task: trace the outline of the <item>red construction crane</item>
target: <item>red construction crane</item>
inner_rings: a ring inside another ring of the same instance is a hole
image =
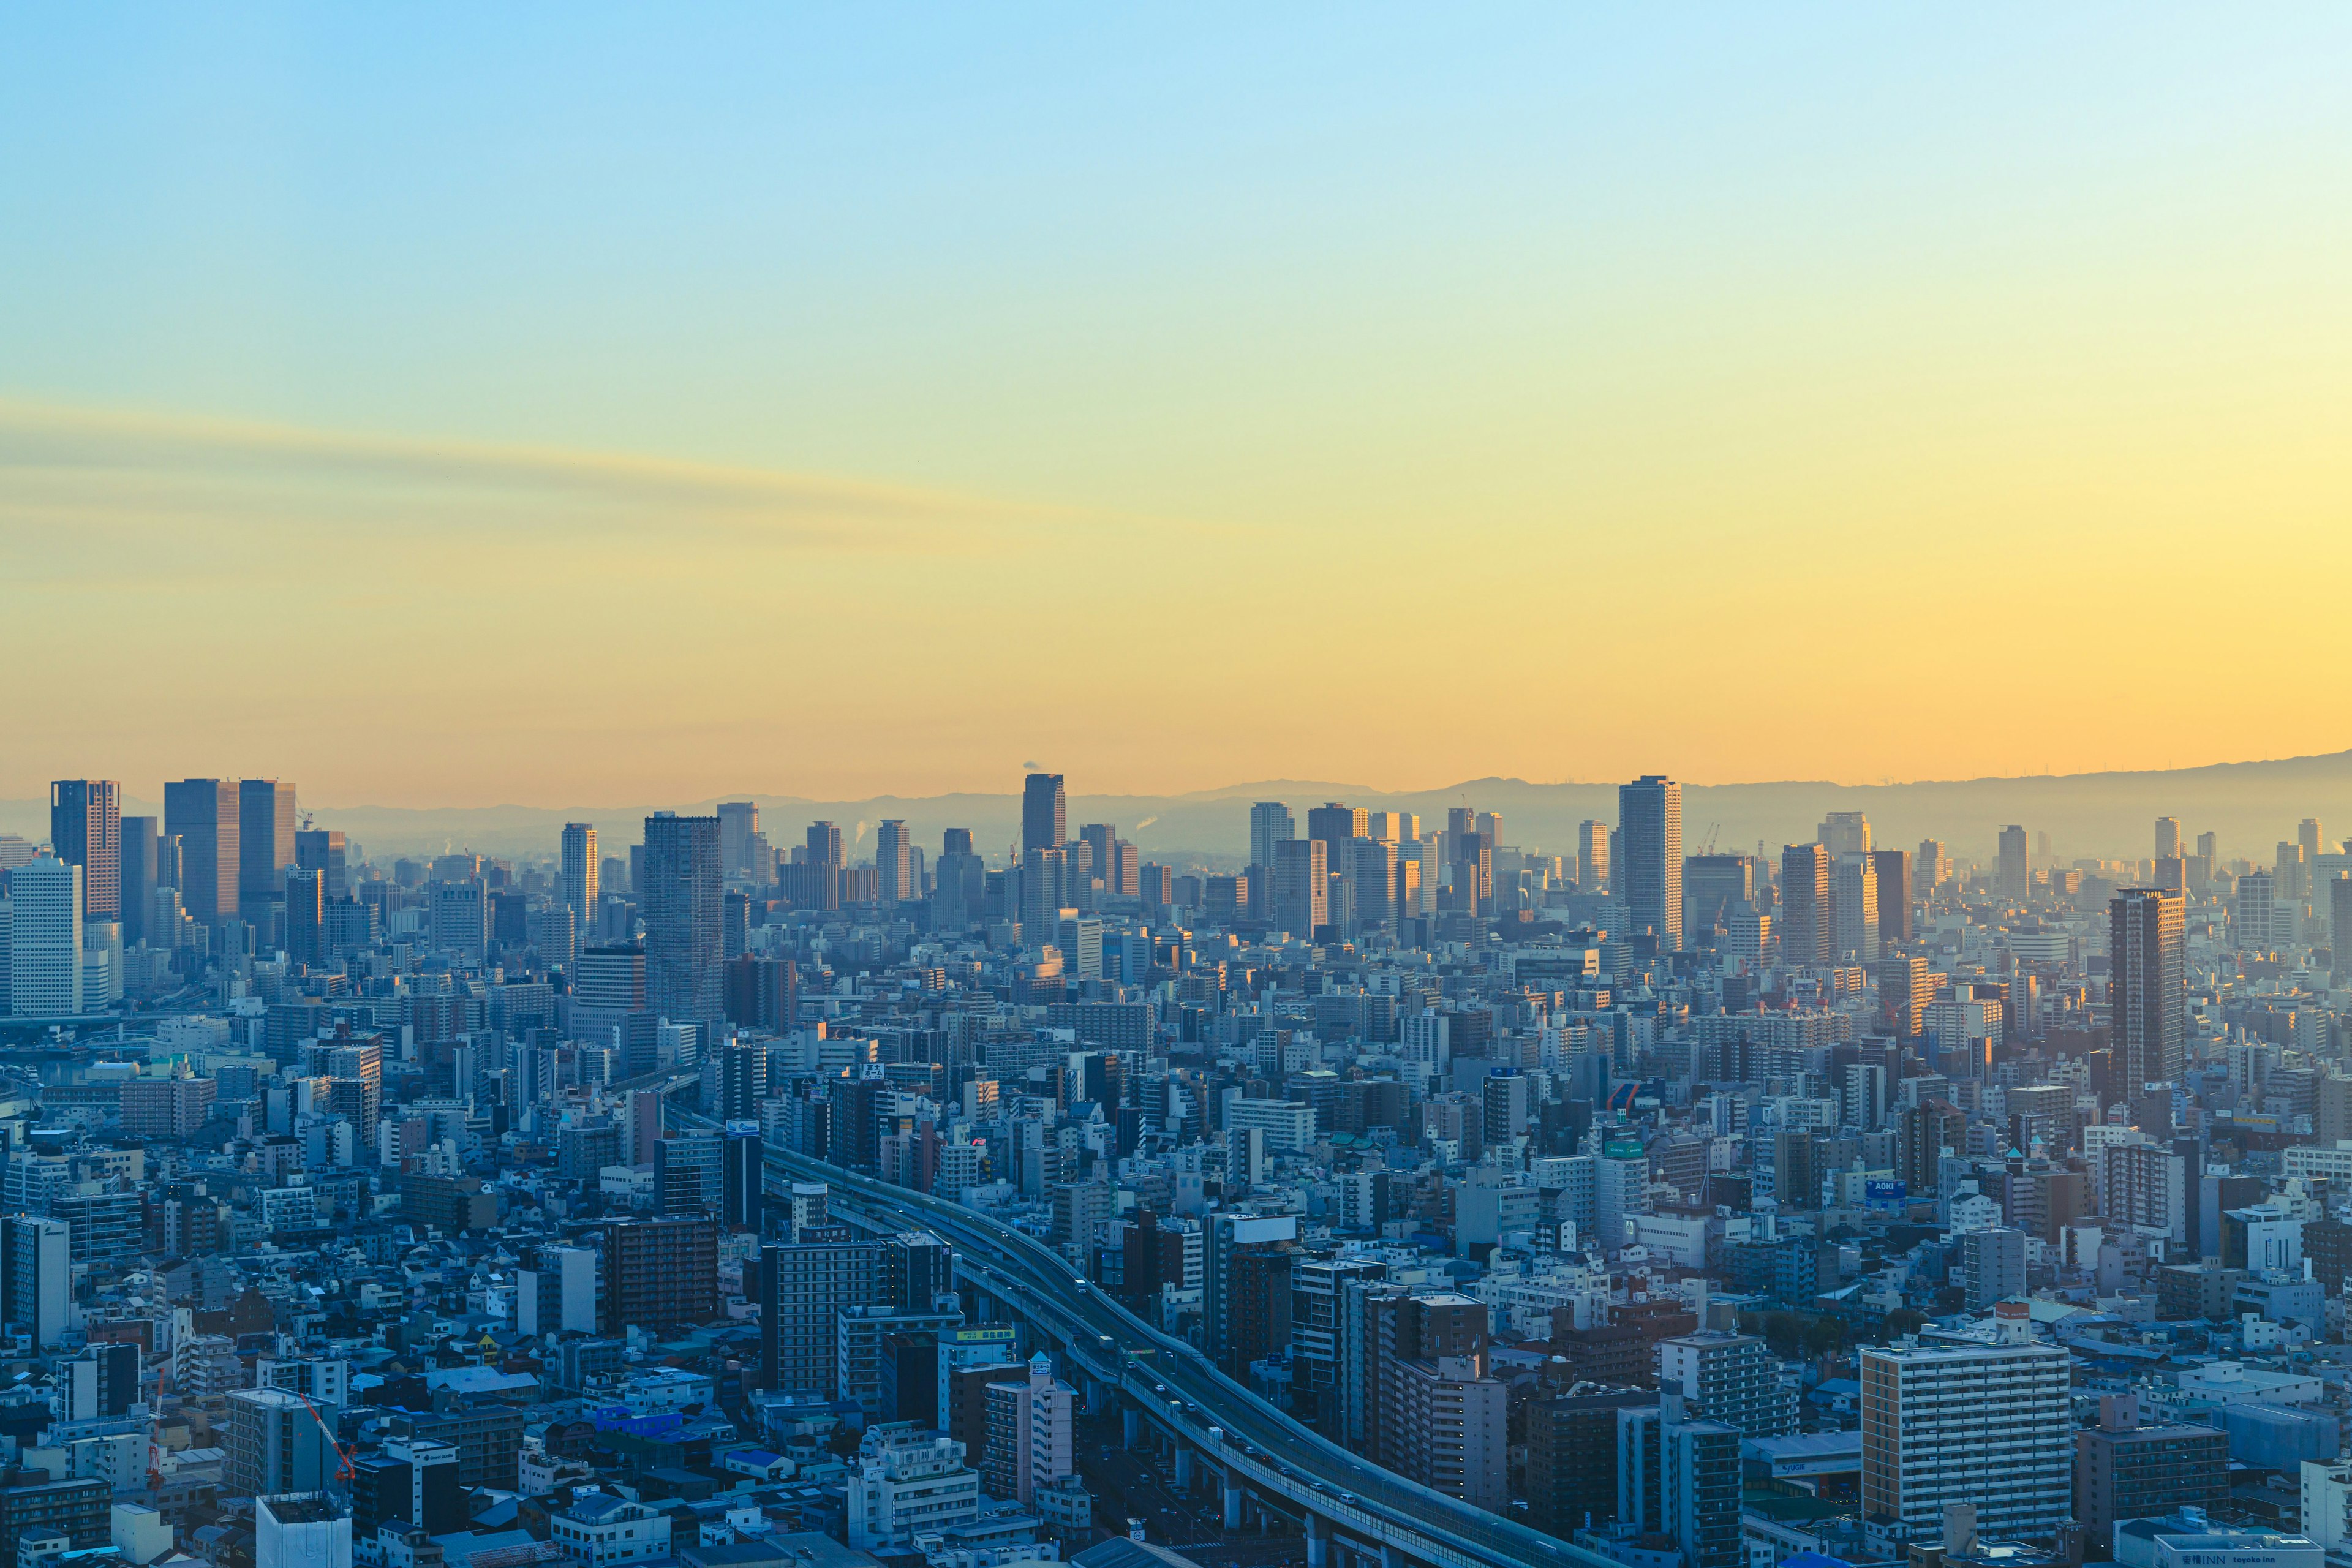
[[[347,1485],[355,1479],[352,1451],[340,1442],[337,1433],[306,1395],[295,1389],[294,1394],[312,1416],[337,1458],[336,1479]]]

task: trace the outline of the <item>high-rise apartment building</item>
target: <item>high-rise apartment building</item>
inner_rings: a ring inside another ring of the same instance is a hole
[[[560,871],[563,901],[574,911],[575,928],[583,940],[593,928],[601,900],[597,830],[592,823],[567,823],[562,832]]]
[[[877,899],[886,910],[918,896],[919,889],[914,883],[912,842],[904,819],[883,819],[877,827],[876,842]]]
[[[1618,861],[1614,872],[1618,892],[1626,904],[1634,932],[1654,931],[1661,952],[1681,951],[1683,943],[1682,833],[1680,784],[1662,775],[1646,775],[1620,788]]]
[[[709,1322],[719,1315],[716,1293],[718,1224],[708,1215],[681,1215],[609,1224],[604,1229],[604,1290],[600,1307],[602,1332],[617,1332],[627,1326]]]
[[[1779,1365],[1759,1337],[1716,1331],[1663,1339],[1657,1348],[1660,1389],[1681,1394],[1690,1419],[1719,1422],[1736,1427],[1748,1438],[1785,1436],[1796,1430],[1794,1393],[1781,1385]]]
[[[64,1222],[16,1214],[0,1219],[0,1320],[28,1331],[36,1348],[57,1344],[71,1323],[70,1226]]]
[[[1836,934],[1832,858],[1825,847],[1817,843],[1785,846],[1782,857],[1780,897],[1780,944],[1783,962],[1794,967],[1828,963],[1833,955]]]
[[[2179,821],[2176,817],[2164,816],[2155,819],[2154,853],[2156,858],[2179,858],[2183,856],[2183,837]]]
[[[2110,901],[2110,950],[2111,1047],[2128,1089],[2135,1093],[2147,1082],[2179,1083],[2186,1066],[2187,1007],[2185,957],[2185,900],[2179,894],[2153,889],[2129,889],[2119,893]]]
[[[44,854],[9,872],[9,889],[14,909],[7,933],[9,965],[9,1012],[19,1017],[65,1017],[81,1014],[86,1006],[104,1008],[106,997],[85,998],[83,981],[84,931],[82,900],[82,868]]]
[[[1951,877],[1951,867],[1946,845],[1941,840],[1923,839],[1918,847],[1914,869],[1917,889],[1924,893],[1932,893],[1942,887]]]
[[[317,1415],[302,1398],[283,1389],[257,1387],[231,1390],[226,1396],[228,1437],[221,1480],[239,1495],[251,1496],[320,1491],[341,1460],[332,1456]]]
[[[1879,956],[1880,940],[1879,893],[1874,859],[1867,854],[1840,859],[1833,868],[1834,954],[1841,960],[1874,963]]]
[[[719,1024],[724,1016],[721,901],[724,891],[717,817],[687,817],[659,813],[646,819],[646,873],[638,896],[645,918],[647,1007],[657,1017],[674,1023]]]
[[[246,779],[238,785],[238,915],[256,930],[257,939],[266,940],[271,928],[273,910],[282,894],[284,872],[295,865],[294,836],[297,829],[297,793],[295,784],[273,779]]]
[[[1067,839],[1067,804],[1063,775],[1032,772],[1024,780],[1022,814],[1022,848],[1024,858],[1029,852],[1039,849],[1060,849]]]
[[[51,847],[56,858],[82,869],[83,902],[87,918],[112,920],[121,917],[120,784],[110,780],[54,781],[50,792]]]
[[[179,890],[186,916],[202,925],[214,926],[238,915],[241,858],[239,786],[237,781],[193,779],[165,784],[165,836],[178,839],[180,865]]]
[[[2352,974],[2352,877],[2337,877],[2328,884],[2329,897],[2332,975],[2338,980]]]
[[[321,902],[337,902],[351,895],[346,836],[341,829],[298,829],[295,835],[294,859],[295,868],[317,873],[321,879],[320,891]]]
[[[1869,1346],[1862,1351],[1863,1512],[1870,1517],[1900,1521],[1927,1537],[1940,1533],[1947,1504],[1973,1504],[1979,1533],[1998,1540],[2050,1534],[2072,1516],[2071,1355],[2063,1346],[2033,1341],[2026,1304],[2005,1300],[1995,1305],[1995,1343]]]

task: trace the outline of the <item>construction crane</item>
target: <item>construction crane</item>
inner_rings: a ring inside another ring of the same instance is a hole
[[[338,1433],[325,1419],[310,1398],[299,1390],[291,1390],[295,1396],[310,1415],[337,1458],[336,1479],[347,1487],[355,1479],[352,1450],[340,1441]]]
[[[1716,852],[1716,847],[1721,826],[1720,821],[1709,823],[1698,854],[1711,856]]]

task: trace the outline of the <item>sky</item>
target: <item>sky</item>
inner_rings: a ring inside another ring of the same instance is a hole
[[[1283,776],[1423,789],[1466,777],[1904,780],[2181,766],[2352,747],[2339,695],[2352,644],[2352,12],[2339,6],[1160,7],[16,7],[0,23],[0,796],[36,795],[50,777],[288,776],[320,803],[417,805],[1002,791],[1034,763],[1092,793],[1167,793]]]

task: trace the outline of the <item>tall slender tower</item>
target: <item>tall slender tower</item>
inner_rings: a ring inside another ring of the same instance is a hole
[[[724,1017],[722,916],[723,878],[720,868],[719,819],[659,813],[645,820],[645,885],[637,890],[646,927],[646,961],[648,1005],[659,1019],[714,1026]]]
[[[1249,820],[1250,846],[1250,864],[1270,871],[1273,868],[1276,844],[1296,837],[1295,820],[1287,805],[1281,802],[1258,802],[1251,806]]]
[[[295,838],[297,821],[296,785],[273,779],[247,779],[239,784],[238,914],[266,938],[271,909],[282,901],[284,873],[296,865]]]
[[[1654,931],[1662,952],[1682,949],[1682,881],[1683,862],[1680,784],[1663,775],[1646,775],[1620,788],[1618,864],[1615,870],[1620,895],[1627,905],[1633,931]]]
[[[1032,850],[1060,849],[1066,842],[1067,807],[1063,775],[1034,772],[1026,776],[1023,799],[1022,847],[1024,856]]]
[[[565,824],[561,841],[562,891],[565,902],[573,911],[576,932],[591,932],[601,899],[597,831],[593,823],[577,822]]]
[[[1609,885],[1611,875],[1611,830],[1607,825],[1588,818],[1580,824],[1579,829],[1579,886],[1586,893],[1598,893]]]
[[[1817,842],[1784,847],[1781,869],[1781,950],[1784,963],[1800,966],[1828,963],[1832,954],[1835,938],[1834,903],[1831,856],[1825,846]]]
[[[2126,889],[2116,894],[2110,903],[2110,981],[2112,1042],[2127,1091],[2135,1096],[2143,1083],[2180,1081],[2186,1053],[2185,900],[2180,894],[2156,889]]]
[[[57,858],[83,869],[84,918],[112,920],[121,915],[120,784],[106,780],[54,781],[51,787],[51,845]]]
[[[904,819],[882,819],[877,833],[877,900],[886,910],[916,895],[912,883],[912,844]]]

